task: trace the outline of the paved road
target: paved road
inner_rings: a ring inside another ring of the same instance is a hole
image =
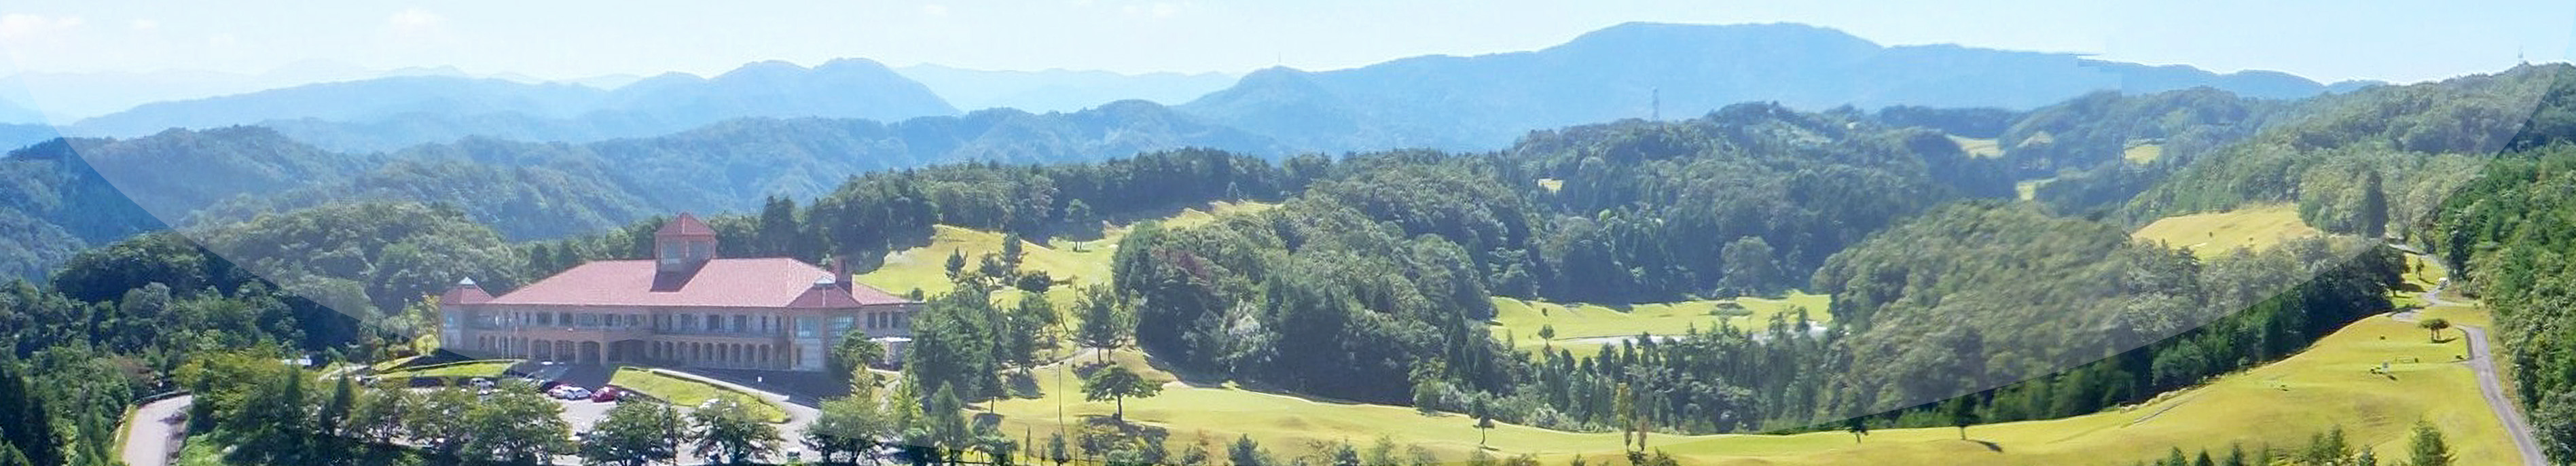
[[[134,423],[126,427],[127,440],[124,449],[121,453],[122,461],[129,466],[166,466],[181,446],[185,431],[185,415],[193,400],[193,396],[183,395],[150,403],[139,407],[134,416]]]
[[[2476,374],[2482,394],[2490,408],[2501,421],[2527,466],[2548,466],[2528,420],[2520,411],[2519,407],[2506,392],[2497,373],[2491,346],[2484,329],[2476,326],[2458,325],[2459,329],[2467,336],[2470,353],[2464,363]],[[2420,295],[2427,307],[2449,304],[2441,299],[2440,292],[2449,285],[2447,278],[2442,284]],[[2399,320],[2414,321],[2410,312]]]
[[[2530,466],[2546,466],[2543,454],[2527,419],[2523,417],[2518,406],[2506,392],[2499,379],[2485,329],[2473,326],[2459,326],[2468,335],[2471,357],[2465,362],[2477,375],[2480,387],[2487,402],[2498,418],[2502,420],[2509,435],[2524,459],[2524,463]]]

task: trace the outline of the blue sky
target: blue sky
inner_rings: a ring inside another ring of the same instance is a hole
[[[895,65],[927,62],[982,69],[1102,69],[1118,71],[1241,71],[1279,64],[1309,69],[1343,68],[1422,53],[1473,54],[1541,48],[1591,30],[1626,21],[1710,23],[1799,22],[1838,28],[1884,44],[1952,43],[1995,48],[2092,53],[2129,62],[2189,64],[2215,70],[2273,69],[2327,81],[2357,78],[2412,81],[2507,68],[2519,51],[2535,61],[2564,59],[2576,26],[2576,1],[2218,1],[2036,2],[1995,0],[1957,2],[1529,0],[1362,1],[1074,0],[597,1],[591,0],[285,1],[12,0],[0,10],[0,52],[15,69],[53,71],[188,69],[257,72],[301,62],[332,61],[373,68],[452,65],[477,73],[514,72],[549,78],[670,71],[712,73],[755,60],[782,59],[810,65],[834,57],[869,57]]]

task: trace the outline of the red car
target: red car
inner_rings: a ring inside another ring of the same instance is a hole
[[[605,386],[593,394],[589,399],[594,402],[615,402],[622,398],[623,389],[613,386]]]

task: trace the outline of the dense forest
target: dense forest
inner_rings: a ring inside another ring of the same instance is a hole
[[[2566,260],[2576,247],[2569,237],[2576,201],[2567,196],[2576,185],[2576,147],[2561,141],[2508,156],[2487,166],[2481,176],[2443,204],[2439,219],[2423,232],[2436,255],[2464,272],[2464,286],[2458,288],[2484,300],[2495,311],[2503,348],[2509,348],[2517,397],[2531,414],[2537,432],[2555,458],[2576,457],[2576,345],[2576,319],[2566,287],[2576,275]]]

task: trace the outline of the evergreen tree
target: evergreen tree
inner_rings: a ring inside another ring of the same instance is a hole
[[[1003,265],[1015,270],[1023,263],[1025,251],[1023,245],[1024,241],[1020,235],[1015,232],[1005,232],[1001,240],[999,259]]]
[[[1128,302],[1107,288],[1093,287],[1085,291],[1077,305],[1080,312],[1078,325],[1074,335],[1077,342],[1087,347],[1099,350],[1101,360],[1106,362],[1109,352],[1124,346],[1134,332],[1133,313]]]
[[[2442,433],[2430,423],[2420,422],[2413,428],[2408,466],[2450,466],[2453,461],[2453,455]]]
[[[1846,419],[1845,424],[1845,430],[1855,436],[1855,443],[1860,443],[1863,436],[1868,435],[1870,428],[1865,417],[1854,416]]]
[[[2379,171],[2375,169],[2366,169],[2361,187],[2361,199],[2357,208],[2356,219],[2360,233],[2369,238],[2380,238],[2386,233],[2385,229],[2389,221],[2389,204],[2383,186],[2383,181]]]
[[[873,340],[864,328],[854,328],[841,335],[835,341],[825,360],[825,372],[843,383],[873,383],[872,377],[861,377],[860,374],[873,374],[868,372],[871,367],[882,362],[885,352],[884,346]]]
[[[343,376],[336,381],[330,395],[324,401],[317,413],[317,429],[320,434],[331,436],[343,435],[345,424],[357,402],[357,389],[351,377]]]
[[[18,453],[26,462],[40,466],[55,466],[64,464],[64,457],[58,448],[53,420],[44,400],[29,391],[26,379],[20,372],[20,362],[0,360],[0,444],[16,447]]]
[[[1256,442],[1247,435],[1241,436],[1229,446],[1228,451],[1229,464],[1233,466],[1270,466],[1270,462],[1267,452],[1263,451]]]
[[[4,442],[0,442],[0,466],[38,466],[17,448]]]
[[[190,404],[187,422],[187,431],[191,434],[200,434],[212,431],[215,426],[215,402],[208,397],[213,391],[212,387],[213,381],[211,377],[199,377],[191,384],[190,393],[197,398]]]
[[[1967,438],[1965,433],[1968,427],[1979,422],[1977,411],[1977,405],[1971,397],[1962,397],[1950,401],[1946,409],[1949,422],[1958,429],[1961,440]]]

